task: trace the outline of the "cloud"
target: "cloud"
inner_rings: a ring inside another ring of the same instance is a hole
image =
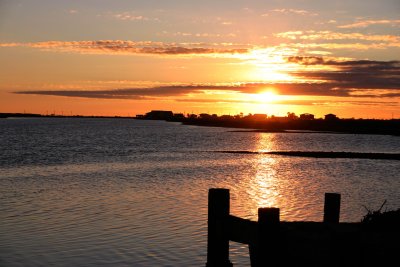
[[[362,20],[364,21],[359,21],[354,23],[338,26],[338,28],[348,29],[349,28],[365,28],[372,25],[383,25],[400,26],[400,20]]]
[[[316,31],[310,30],[308,31],[290,31],[273,34],[277,37],[292,40],[290,43],[282,44],[288,47],[303,49],[315,49],[338,50],[363,50],[378,49],[380,50],[390,48],[400,48],[400,36],[394,35],[380,35],[357,33],[358,32],[349,33],[345,33],[329,31]],[[306,41],[300,43],[298,40]]]
[[[235,92],[235,93],[255,94],[264,91],[266,87],[270,87],[272,84],[257,83],[259,84],[246,84],[227,86],[190,85],[170,86],[163,86],[151,88],[135,88],[108,90],[92,90],[88,91],[82,90],[65,90],[43,91],[19,91],[14,93],[18,94],[41,95],[53,96],[86,98],[103,99],[145,100],[149,101],[154,100],[167,100],[181,102],[206,103],[221,103],[244,104],[261,104],[265,101],[244,97],[237,99],[238,95],[236,94],[233,99],[216,95],[211,98],[201,98],[207,95],[203,92],[214,90],[229,93]],[[393,106],[400,106],[399,101],[382,101],[383,98],[391,99],[400,97],[400,92],[377,96],[372,90],[364,90],[368,93],[362,94],[363,90],[357,91],[353,89],[336,89],[328,84],[283,84],[275,85],[281,93],[287,95],[332,96],[344,99],[344,97],[378,99],[373,101],[355,100],[321,100],[277,100],[270,103],[284,105],[327,105],[330,103],[344,103],[372,105],[380,103]]]
[[[372,101],[358,100],[356,101],[352,100],[346,101],[348,100],[340,100],[334,99],[336,100],[280,100],[268,102],[269,105],[273,104],[278,105],[287,105],[294,106],[292,105],[311,106],[336,106],[345,104],[365,106],[371,106],[382,105],[396,107],[400,106],[400,103],[395,101]],[[199,99],[186,98],[182,99],[176,99],[177,102],[202,103],[219,103],[242,104],[265,104],[265,101],[259,100],[242,100],[220,99]]]
[[[70,97],[92,98],[103,99],[127,99],[142,100],[167,99],[173,97],[187,97],[194,94],[203,94],[206,92],[213,91],[231,93],[236,93],[255,94],[264,91],[266,87],[269,87],[273,84],[267,83],[247,83],[249,84],[231,85],[184,85],[162,86],[147,88],[133,88],[102,90],[47,90],[21,91],[13,92],[17,94],[42,95]],[[339,91],[329,92],[329,85],[313,85],[308,83],[302,84],[284,84],[274,84],[278,89],[280,93],[287,95],[327,95],[344,96],[345,92]],[[200,98],[192,98],[191,101],[198,102]],[[222,100],[220,99],[216,102],[233,101],[235,100]],[[215,101],[210,99],[209,99],[206,101]],[[185,100],[189,102],[188,98]],[[205,100],[199,101],[204,102]]]
[[[347,60],[339,60],[332,58],[326,58],[318,56],[291,56],[286,58],[287,63],[299,66],[316,66],[312,68],[295,68],[289,74],[297,78],[294,82],[270,82],[248,83],[220,84],[190,84],[164,85],[106,90],[77,90],[31,91],[19,91],[14,93],[21,94],[34,94],[73,97],[122,99],[134,99],[187,98],[194,94],[201,97],[195,97],[199,99],[207,92],[218,92],[248,94],[256,94],[264,91],[268,88],[273,88],[281,95],[324,96],[364,98],[396,98],[400,97],[400,61]]]
[[[123,99],[134,98],[147,99],[150,97],[161,97],[180,96],[198,92],[206,90],[212,90],[216,88],[222,88],[226,89],[228,87],[223,87],[204,85],[165,85],[167,86],[143,87],[118,89],[104,90],[66,90],[32,91],[19,91],[14,93],[21,94],[30,94],[49,95],[58,96],[73,97],[96,98]]]
[[[160,19],[156,18],[152,18],[139,14],[138,14],[135,12],[124,12],[118,13],[112,12],[108,12],[103,14],[97,15],[100,17],[104,17],[118,20],[125,21],[151,21],[160,22]]]
[[[273,35],[280,38],[284,38],[296,40],[297,39],[305,33],[302,31],[286,31],[288,32],[283,32],[275,34]]]
[[[354,65],[358,66],[362,65],[363,66],[375,66],[378,68],[383,69],[392,68],[396,70],[398,70],[400,62],[400,61],[393,60],[395,61],[385,61],[363,60],[335,60],[330,58],[326,59],[322,57],[299,56],[290,56],[292,57],[287,57],[287,61],[290,62],[295,63],[304,64],[304,62],[308,63],[309,66],[310,64],[310,60],[313,65],[322,64],[331,65],[354,66]]]
[[[184,98],[182,99],[178,99],[175,101],[179,102],[200,103],[220,103],[241,104],[265,104],[265,100],[248,100],[226,99],[212,99],[190,98]],[[317,101],[313,100],[276,100],[278,101],[274,101],[268,102],[268,104],[289,105],[320,105],[327,102],[328,101],[320,100]]]
[[[344,96],[365,97],[399,97],[400,89],[400,61],[381,61],[359,60],[348,61],[326,60],[321,57],[288,57],[287,62],[305,65],[318,65],[334,67],[336,71],[304,71],[291,74],[300,78],[310,80],[324,81],[323,85],[329,85],[330,89],[324,91],[329,93],[336,92],[340,95]]]
[[[324,64],[325,62],[323,57],[311,56],[290,56],[292,57],[288,57],[287,60],[290,63],[295,63],[305,65],[313,65]]]
[[[392,35],[370,35],[359,33],[343,33],[328,31],[315,31],[309,30],[311,31],[291,31],[275,34],[277,37],[290,39],[295,40],[299,40],[297,39],[304,40],[353,40],[374,41],[382,42],[399,43],[400,45],[400,36]]]
[[[234,45],[219,44],[207,45],[203,44],[191,43],[180,44],[174,43],[150,42],[140,42],[116,40],[102,40],[98,41],[72,41],[68,42],[60,41],[53,41],[30,43],[0,43],[0,47],[29,47],[47,51],[68,52],[87,54],[114,54],[135,55],[139,54],[150,55],[213,55],[236,54],[240,54],[249,52],[247,48],[232,46]]]
[[[268,11],[270,12],[262,15],[263,16],[268,16],[271,12],[276,13],[278,13],[288,15],[300,15],[305,16],[303,15],[312,16],[316,16],[319,14],[305,10],[295,9],[287,9],[283,8],[281,9],[275,9]]]
[[[206,38],[232,38],[238,36],[234,33],[223,34],[217,33],[197,32],[198,33],[184,32],[172,32],[164,31],[160,33],[157,34],[161,36],[187,37]]]
[[[130,14],[117,14],[114,16],[116,19],[123,20],[128,20],[132,21],[141,20],[147,21],[150,19],[141,15],[135,15],[137,16]]]
[[[152,99],[175,98],[189,97],[194,94],[199,95],[198,99],[207,92],[217,92],[249,94],[256,94],[264,91],[268,88],[273,88],[281,95],[326,96],[364,98],[395,98],[400,97],[400,61],[371,61],[367,60],[349,61],[341,61],[329,59],[325,59],[321,57],[301,57],[288,57],[286,62],[301,65],[313,65],[328,66],[334,69],[328,71],[325,69],[317,70],[313,67],[311,71],[305,70],[291,72],[291,75],[298,77],[304,82],[248,83],[222,84],[197,84],[165,85],[150,87],[143,87],[107,90],[77,90],[31,91],[17,91],[16,94],[32,94],[74,97],[120,99],[140,99],[147,100]]]
[[[400,47],[400,43],[398,42],[393,42],[387,43],[389,42],[371,43],[362,43],[358,42],[356,43],[295,43],[285,44],[281,45],[283,46],[302,49],[317,49],[340,50],[344,50],[342,49],[351,50],[360,50],[381,49],[386,49],[391,47],[395,48],[399,48]]]
[[[222,24],[220,25],[228,26],[233,24],[233,22],[229,21],[224,21],[220,23]]]
[[[0,47],[15,47],[22,46],[21,43],[17,43],[13,42],[15,43],[0,43]]]
[[[13,93],[20,94],[51,95],[52,96],[76,97],[91,98],[123,99],[145,99],[162,98],[174,96],[184,96],[195,93],[200,93],[209,90],[235,90],[235,86],[207,85],[163,85],[165,86],[146,87],[126,88],[122,89],[100,90],[56,90],[18,91]]]

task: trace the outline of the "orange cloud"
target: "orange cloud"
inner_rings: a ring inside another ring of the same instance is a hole
[[[265,87],[272,87],[282,95],[334,96],[339,97],[378,98],[396,98],[400,97],[400,61],[371,61],[367,60],[349,61],[339,61],[317,57],[297,57],[287,57],[287,62],[302,65],[320,65],[333,66],[337,69],[335,71],[317,70],[308,70],[292,72],[291,74],[301,78],[302,82],[250,83],[220,84],[195,84],[161,85],[150,87],[139,87],[119,89],[99,90],[50,90],[42,91],[38,90],[26,91],[19,91],[14,93],[21,94],[27,94],[48,95],[70,97],[98,98],[117,99],[156,99],[174,97],[187,97],[193,94],[204,94],[207,92],[217,92],[255,94],[265,91]]]
[[[328,31],[314,31],[306,31],[305,32],[299,31],[291,31],[275,34],[275,36],[282,38],[286,38],[294,40],[298,39],[303,40],[357,40],[372,41],[391,42],[400,43],[400,36],[392,35],[370,35],[359,33],[343,33]]]
[[[274,9],[269,11],[271,12],[278,13],[287,15],[291,15],[295,14],[296,15],[301,15],[316,16],[319,14],[305,10],[295,9],[287,9],[283,8],[281,9]],[[267,16],[270,14],[268,13],[264,14],[261,16]]]
[[[360,21],[350,24],[349,24],[338,26],[338,28],[342,28],[346,29],[351,28],[365,28],[372,25],[384,25],[399,26],[400,24],[400,20],[363,20],[365,21]]]
[[[71,52],[86,54],[122,54],[127,55],[131,54],[158,55],[215,55],[238,54],[247,53],[249,49],[225,44],[202,45],[195,43],[186,43],[182,44],[155,42],[140,42],[116,40],[102,40],[98,41],[72,41],[68,42],[60,41],[53,41],[30,43],[0,43],[0,47],[30,47],[48,51]]]
[[[236,34],[232,33],[225,34],[215,33],[200,32],[196,33],[186,32],[172,32],[164,31],[160,33],[158,33],[158,35],[163,36],[171,36],[178,37],[176,36],[183,37],[187,37],[206,38],[211,38],[209,37],[218,38],[229,38],[236,37]]]
[[[383,43],[371,43],[367,44],[361,43],[311,43],[301,44],[303,43],[287,44],[286,44],[282,46],[297,48],[306,49],[304,48],[312,49],[316,49],[314,48],[320,49],[341,50],[339,49],[360,50],[381,49],[385,49],[391,47],[400,47],[400,43],[398,42],[385,43],[387,42]]]
[[[114,12],[107,12],[105,13],[97,15],[100,17],[104,17],[118,20],[125,21],[149,21],[160,22],[160,19],[158,18],[153,17],[149,17],[139,14],[138,14],[135,12],[122,12],[118,13]]]

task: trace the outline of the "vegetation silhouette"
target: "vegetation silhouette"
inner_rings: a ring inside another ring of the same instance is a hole
[[[400,119],[381,120],[375,119],[342,119],[333,114],[327,114],[322,118],[315,119],[313,114],[306,113],[297,116],[289,111],[286,117],[269,116],[266,114],[251,114],[244,116],[243,114],[233,115],[225,115],[219,116],[215,114],[209,114],[205,113],[199,114],[185,114],[179,113],[175,114],[170,111],[154,110],[143,115],[137,115],[135,119],[154,120],[163,120],[176,122],[180,122],[186,125],[221,127],[247,129],[249,131],[266,132],[303,133],[311,132],[320,133],[355,134],[375,134],[400,136]]]

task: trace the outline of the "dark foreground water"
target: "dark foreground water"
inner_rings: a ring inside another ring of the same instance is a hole
[[[231,214],[256,220],[257,208],[265,206],[281,207],[281,220],[322,220],[324,192],[338,192],[342,194],[341,221],[359,221],[366,212],[365,207],[377,210],[386,199],[388,209],[400,208],[400,162],[391,160],[351,159],[324,159],[292,157],[262,154],[235,154],[215,153],[211,151],[331,151],[400,153],[400,137],[363,135],[255,133],[231,132],[227,129],[189,126],[163,122],[115,119],[6,119],[0,120],[0,266],[204,266],[206,258],[207,191],[213,187],[231,188]],[[231,258],[236,266],[249,266],[247,246],[231,243]]]

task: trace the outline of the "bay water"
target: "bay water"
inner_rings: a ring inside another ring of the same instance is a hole
[[[256,221],[258,207],[280,207],[282,221],[322,221],[324,192],[336,192],[342,194],[341,221],[360,221],[368,209],[377,210],[386,199],[386,209],[397,209],[400,205],[400,162],[395,160],[386,160],[294,157],[262,154],[218,153],[218,151],[320,151],[386,153],[400,153],[400,137],[385,135],[362,135],[318,133],[270,133],[242,132],[227,128],[189,126],[163,121],[146,121],[127,119],[71,118],[24,118],[0,120],[0,266],[204,266],[206,261],[207,217],[207,196],[209,188],[229,188],[231,193],[231,214]],[[247,246],[231,242],[230,257],[235,266],[250,266]]]

